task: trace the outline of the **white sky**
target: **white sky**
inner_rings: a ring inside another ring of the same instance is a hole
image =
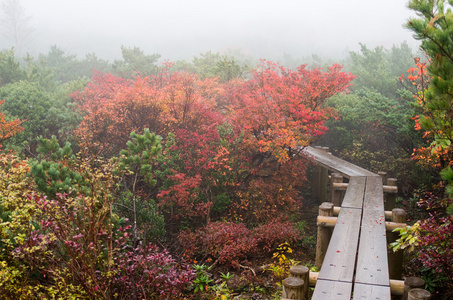
[[[407,41],[410,45],[416,47],[417,43],[403,25],[413,13],[406,8],[406,0],[259,0],[75,0],[20,0],[27,14],[33,17],[30,24],[35,29],[33,46],[41,52],[47,52],[51,44],[55,44],[68,52],[83,54],[94,51],[99,57],[110,59],[120,55],[120,46],[138,46],[148,53],[160,53],[162,57],[171,59],[188,58],[210,50],[214,52],[240,48],[245,52],[257,56],[282,55],[286,53],[296,57],[316,53],[335,56],[350,50],[357,50],[359,42],[371,47],[382,45],[387,47]]]

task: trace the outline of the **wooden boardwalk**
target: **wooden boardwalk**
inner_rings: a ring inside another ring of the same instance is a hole
[[[349,183],[333,233],[321,268],[312,299],[324,300],[329,299],[364,299],[391,300],[389,275],[387,257],[387,247],[382,178],[378,175],[333,156],[325,151],[307,146],[304,151],[313,161],[330,170],[341,174],[349,179]]]

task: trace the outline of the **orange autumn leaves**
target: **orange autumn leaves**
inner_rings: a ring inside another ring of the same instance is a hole
[[[0,150],[2,147],[2,142],[12,136],[22,131],[23,131],[23,128],[19,125],[23,122],[18,119],[11,121],[7,121],[6,118],[5,114],[0,112]],[[0,105],[4,103],[4,101],[0,101]]]
[[[199,130],[203,127],[210,126],[226,122],[234,125],[235,129],[244,132],[246,140],[264,152],[273,151],[283,159],[287,159],[288,153],[284,149],[307,145],[316,137],[328,129],[323,125],[324,120],[332,116],[332,111],[321,106],[325,99],[346,89],[354,76],[348,73],[342,72],[340,66],[334,65],[326,71],[319,69],[308,70],[304,65],[293,71],[268,61],[263,61],[252,73],[253,78],[249,80],[235,81],[223,84],[212,78],[201,80],[195,75],[181,72],[171,74],[165,70],[159,75],[144,78],[139,77],[134,80],[124,80],[109,74],[96,74],[86,89],[72,95],[80,107],[85,116],[77,132],[82,141],[99,152],[114,153],[124,145],[131,131],[142,131],[144,127],[163,136],[178,129]]]
[[[414,150],[413,158],[417,160],[422,165],[441,169],[451,164],[452,153],[450,145],[452,128],[451,123],[451,111],[439,99],[433,100],[433,92],[430,88],[431,82],[434,78],[428,71],[429,65],[433,62],[429,59],[421,62],[419,57],[414,58],[415,67],[411,68],[407,70],[407,81],[404,74],[400,77],[400,81],[407,89],[411,91],[418,109],[418,114],[412,118],[415,122],[414,127],[415,130],[423,132],[423,137],[429,143],[427,147],[420,147]]]
[[[131,131],[142,132],[144,128],[149,128],[151,132],[163,135],[180,128],[196,128],[214,122],[216,114],[213,109],[213,103],[209,97],[202,97],[206,94],[214,98],[216,91],[212,92],[207,82],[199,81],[194,74],[183,73],[169,74],[165,72],[153,77],[139,77],[134,80],[124,80],[109,74],[96,73],[85,90],[74,93],[72,97],[79,105],[80,109],[85,116],[76,133],[80,139],[81,145],[89,148],[95,153],[101,153],[105,155],[115,155],[123,148],[129,137]]]
[[[157,75],[126,80],[107,74],[97,73],[86,89],[71,95],[85,115],[76,133],[81,146],[89,149],[93,155],[115,156],[123,149],[132,131],[139,133],[145,128],[164,137],[168,136],[159,168],[162,175],[158,193],[151,195],[161,207],[167,207],[172,217],[180,217],[207,221],[225,218],[238,221],[263,222],[277,215],[289,215],[298,205],[298,188],[305,177],[306,163],[297,154],[301,147],[308,145],[327,130],[323,122],[335,114],[323,106],[324,101],[329,97],[346,90],[354,76],[341,71],[341,66],[334,65],[326,70],[300,67],[296,70],[290,70],[268,61],[262,61],[247,80],[235,80],[222,84],[215,78],[199,79],[197,75],[184,72],[169,73],[166,69]]]
[[[253,72],[253,78],[242,83],[240,87],[236,87],[229,96],[233,113],[229,117],[232,122],[240,127],[246,134],[247,139],[263,152],[273,152],[282,161],[289,159],[292,149],[308,145],[313,142],[315,137],[324,133],[327,129],[323,124],[325,120],[331,117],[334,112],[321,106],[326,99],[346,89],[354,76],[348,73],[342,72],[340,65],[334,65],[325,72],[320,69],[307,70],[306,65],[300,66],[297,70],[293,71],[268,61],[262,61],[261,65]]]

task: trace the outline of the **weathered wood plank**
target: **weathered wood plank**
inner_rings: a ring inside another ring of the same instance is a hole
[[[346,282],[330,281],[328,280],[318,279],[312,298],[312,300],[324,300],[328,299],[343,300],[350,300],[351,298],[352,287],[352,283]]]
[[[311,147],[305,147],[304,152],[309,158],[326,168],[339,173],[350,179],[340,213],[323,263],[312,299],[351,299],[352,289],[354,299],[390,300],[390,287],[387,260],[387,251],[382,179],[380,176],[328,154],[324,151],[315,149]]]
[[[368,209],[379,210],[385,211],[384,210],[383,189],[382,178],[378,176],[368,176],[366,179],[366,191],[365,189],[366,196],[364,202],[363,208],[364,210]]]
[[[354,273],[360,229],[361,213],[361,209],[353,208],[342,208],[338,217],[331,240],[328,247],[319,275],[320,279],[339,281],[348,282],[352,282]]]
[[[389,276],[387,260],[387,246],[385,224],[385,215],[383,203],[383,199],[382,182],[380,178],[374,177],[368,177],[366,185],[365,195],[359,246],[357,261],[355,282],[358,283],[372,284],[385,286],[389,286]]]
[[[358,208],[362,209],[363,205],[364,196],[366,183],[366,177],[361,177],[355,176],[350,178],[349,184],[344,197],[341,207],[344,208],[348,207],[351,208]]]
[[[353,300],[390,300],[391,298],[391,293],[390,288],[389,286],[367,285],[355,283],[354,285]]]
[[[355,176],[372,176],[377,175],[367,170],[329,154],[322,150],[316,149],[312,147],[308,146],[304,148],[302,153],[307,155],[308,158],[313,160],[330,170],[340,173],[344,176],[348,178]]]

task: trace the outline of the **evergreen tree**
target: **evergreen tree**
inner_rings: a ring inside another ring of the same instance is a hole
[[[414,32],[414,37],[422,42],[421,46],[422,50],[426,52],[431,61],[427,68],[431,76],[430,85],[428,89],[419,93],[418,101],[422,114],[419,119],[420,126],[425,131],[425,135],[431,143],[429,149],[431,154],[427,154],[439,162],[437,166],[443,168],[451,164],[453,153],[452,143],[453,139],[453,28],[453,15],[451,8],[453,1],[449,0],[448,4],[443,0],[411,0],[408,5],[410,9],[414,10],[418,17],[409,20],[406,26]]]

